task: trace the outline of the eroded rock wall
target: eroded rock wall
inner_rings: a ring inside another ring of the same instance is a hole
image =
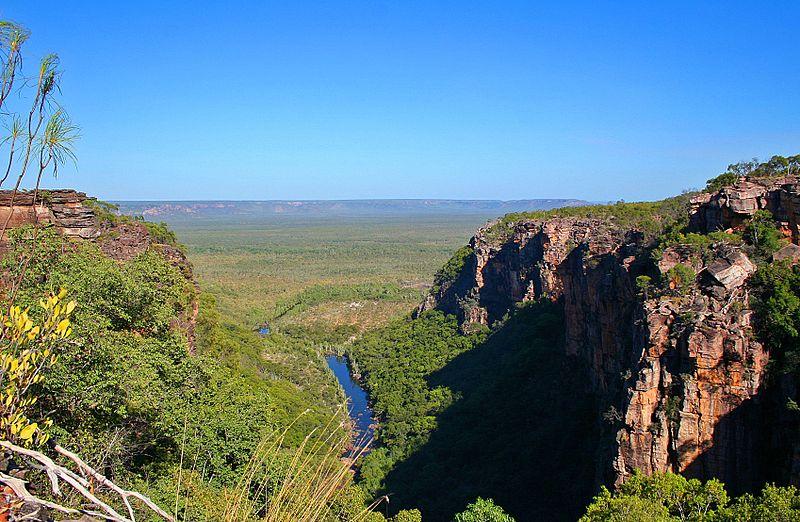
[[[94,210],[85,203],[88,199],[85,193],[67,189],[58,190],[40,191],[35,205],[33,192],[15,192],[8,190],[0,191],[0,227],[11,229],[34,223],[54,225],[60,232],[69,237],[78,237],[82,239],[96,239],[100,234],[97,224]]]
[[[89,203],[95,199],[87,197],[85,193],[69,189],[41,190],[34,201],[34,192],[4,190],[0,192],[0,227],[9,231],[22,226],[35,224],[54,227],[64,236],[96,243],[107,256],[118,261],[127,261],[146,251],[153,250],[158,251],[190,281],[197,287],[191,264],[183,252],[175,246],[156,242],[144,223],[135,221],[109,221],[98,218],[94,205]],[[188,316],[176,319],[175,326],[185,332],[188,338],[190,351],[194,352],[195,338],[195,326],[198,313],[198,304],[195,298]],[[8,237],[5,233],[0,240],[0,254],[8,251]]]
[[[490,227],[480,229],[471,242],[475,254],[456,280],[443,286],[420,306],[421,311],[435,307],[458,315],[468,329],[470,322],[490,325],[512,310],[516,303],[543,298],[563,301],[565,313],[565,349],[585,372],[587,384],[605,408],[601,416],[610,435],[599,450],[598,480],[619,483],[637,468],[647,473],[669,470],[703,478],[720,477],[737,490],[747,489],[765,475],[759,454],[768,437],[764,430],[759,398],[767,373],[768,353],[753,334],[747,279],[757,268],[739,247],[716,245],[706,260],[679,246],[666,249],[654,260],[652,248],[637,230],[621,230],[609,221],[573,218],[516,222],[510,237],[497,241]],[[689,229],[703,233],[740,228],[758,209],[770,210],[795,244],[800,240],[800,180],[793,178],[745,180],[716,194],[704,194],[693,200]],[[682,291],[669,281],[670,269],[681,263],[697,274],[694,283]],[[636,286],[638,275],[664,281],[659,292]]]

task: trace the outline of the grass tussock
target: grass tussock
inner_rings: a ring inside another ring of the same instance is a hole
[[[224,522],[283,522],[287,521],[308,522],[330,519],[330,506],[337,493],[352,482],[351,468],[340,458],[351,436],[333,425],[339,418],[338,414],[324,427],[309,434],[297,448],[288,449],[284,445],[287,429],[280,433],[265,437],[252,456],[237,487],[226,495],[226,504],[223,518]],[[349,521],[354,522],[367,519],[372,511],[368,506]],[[366,445],[360,444],[355,457],[359,458]]]

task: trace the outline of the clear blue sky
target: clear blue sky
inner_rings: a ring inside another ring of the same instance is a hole
[[[472,198],[503,199],[570,197],[598,200],[659,198],[698,186],[736,160],[800,152],[800,55],[797,42],[800,1],[579,2],[425,1],[161,1],[111,2],[6,0],[0,7],[0,16],[25,24],[32,32],[25,69],[32,73],[36,59],[49,50],[60,54],[64,71],[63,103],[82,130],[78,168],[64,170],[54,185],[76,187],[105,199],[221,199]]]

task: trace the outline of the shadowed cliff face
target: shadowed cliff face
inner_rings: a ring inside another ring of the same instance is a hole
[[[431,389],[444,386],[460,398],[437,417],[437,427],[428,440],[405,460],[399,463],[386,478],[386,490],[392,493],[393,509],[412,507],[420,508],[426,521],[448,521],[478,496],[491,497],[517,520],[575,521],[596,492],[592,464],[600,432],[592,413],[597,410],[594,397],[581,385],[582,373],[563,352],[563,308],[560,303],[538,302],[521,308],[478,347],[462,353],[426,378]]]
[[[493,237],[491,226],[481,229],[470,242],[475,254],[452,284],[444,285],[421,305],[420,310],[436,308],[458,315],[467,330],[472,322],[490,325],[513,310],[516,303],[543,299],[564,301],[565,354],[585,369],[585,386],[602,404],[597,420],[608,434],[597,455],[597,482],[619,483],[634,471],[676,471],[703,478],[720,477],[736,492],[758,486],[767,479],[785,482],[796,474],[791,465],[780,473],[765,468],[766,457],[786,450],[787,441],[778,441],[765,430],[770,421],[765,386],[769,354],[752,333],[753,315],[746,281],[757,267],[738,246],[714,244],[704,259],[677,245],[656,253],[640,231],[617,227],[612,220],[569,217],[515,222],[511,235],[499,241]],[[788,238],[797,243],[800,238],[800,181],[794,177],[750,180],[692,199],[689,230],[701,233],[740,228],[758,209],[770,209]],[[636,287],[636,277],[645,275],[666,282],[672,290],[651,293]],[[689,269],[695,280],[679,290],[669,279],[678,263]]]

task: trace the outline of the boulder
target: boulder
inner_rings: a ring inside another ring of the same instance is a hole
[[[757,267],[742,251],[735,250],[717,259],[706,268],[707,273],[717,282],[729,291],[741,286],[751,274],[755,272]]]
[[[800,246],[793,244],[788,244],[773,254],[773,261],[777,261],[790,260],[790,263],[793,265],[800,263]]]

